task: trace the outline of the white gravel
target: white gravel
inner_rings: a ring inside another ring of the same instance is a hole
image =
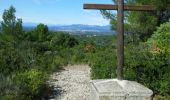
[[[89,100],[89,88],[90,74],[90,70],[89,66],[85,65],[69,65],[63,68],[66,69],[61,71],[62,72],[53,73],[55,74],[51,75],[51,78],[49,82],[54,88],[55,92],[54,97],[53,97],[49,100]]]

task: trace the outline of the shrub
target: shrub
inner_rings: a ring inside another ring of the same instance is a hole
[[[160,66],[156,68],[159,70],[157,74],[159,75],[160,79],[158,79],[159,81],[157,87],[157,89],[155,89],[158,93],[159,94],[163,96],[169,96],[170,94],[170,22],[168,22],[163,24],[162,24],[152,36],[147,42],[148,46],[149,44],[149,49],[152,54],[153,54],[154,58],[158,59],[157,62],[158,63],[154,66]]]
[[[166,23],[162,25],[161,25],[155,33],[146,43],[142,43],[139,45],[129,45],[126,50],[126,60],[125,75],[126,79],[128,79],[135,80],[143,84],[148,87],[154,91],[154,95],[160,95],[164,98],[167,98],[170,94],[170,58],[169,54],[170,46],[169,47],[170,41],[170,23]]]
[[[71,62],[69,63],[74,64],[86,63],[85,62],[85,60],[86,56],[85,58],[86,54],[81,46],[77,46],[73,48],[72,51]]]
[[[51,39],[51,45],[53,46],[57,46],[55,45],[66,48],[68,47],[69,48],[70,47],[71,48],[78,44],[78,40],[77,40],[72,36],[68,34],[64,33],[57,33],[57,35],[53,35],[55,36]]]
[[[46,77],[45,73],[42,72],[34,69],[31,69],[31,70],[20,73],[18,73],[14,79],[16,86],[19,88],[18,95],[21,96],[27,97],[29,99],[41,99],[43,93],[42,93],[46,87],[44,86],[46,86],[45,81],[46,83]]]
[[[1,74],[0,75],[0,100],[12,100],[13,96],[14,97],[16,93],[15,89],[16,90],[15,84],[13,83],[12,78],[13,77],[7,77]],[[10,99],[3,99],[5,98],[12,98]]]
[[[170,22],[168,22],[166,23],[161,25],[157,30],[148,41],[147,43],[149,44],[152,50],[152,51],[156,51],[160,53],[163,53],[170,57]]]
[[[5,75],[9,75],[18,71],[25,70],[31,68],[33,63],[35,62],[33,62],[34,58],[34,54],[36,54],[32,51],[34,50],[28,49],[23,50],[23,48],[19,48],[13,47],[15,46],[11,43],[6,43],[5,45],[7,46],[2,46],[4,47],[0,49],[0,72]]]
[[[111,78],[115,78],[116,76],[116,56],[114,55],[115,53],[110,49],[105,50],[107,51],[102,51],[92,55],[94,56],[92,57],[90,62],[92,63],[90,63],[91,69],[91,75],[92,79],[102,79]]]

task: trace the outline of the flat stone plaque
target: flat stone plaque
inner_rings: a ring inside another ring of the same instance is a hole
[[[91,87],[91,91],[90,100],[150,100],[151,97],[153,93],[152,90],[151,90],[136,82],[132,81],[122,80],[122,81],[115,79],[108,79],[104,80],[92,80],[90,83]]]

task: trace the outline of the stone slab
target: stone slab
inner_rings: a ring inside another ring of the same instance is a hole
[[[149,89],[142,85],[138,83],[133,81],[121,80],[122,81],[115,79],[107,79],[103,80],[93,80],[90,82],[91,90],[90,100],[150,100],[152,94],[153,94],[152,90]]]

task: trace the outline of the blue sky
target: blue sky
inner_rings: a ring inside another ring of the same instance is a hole
[[[17,10],[16,15],[18,18],[22,18],[24,23],[30,22],[33,23],[42,23],[50,25],[50,24],[55,25],[62,25],[79,24],[98,25],[108,25],[109,23],[109,21],[105,19],[101,16],[100,12],[96,10],[83,10],[83,3],[91,3],[108,4],[112,4],[112,0],[0,0],[0,20],[2,20],[2,16],[4,9],[7,9],[11,6],[9,5],[13,5],[16,9]]]

